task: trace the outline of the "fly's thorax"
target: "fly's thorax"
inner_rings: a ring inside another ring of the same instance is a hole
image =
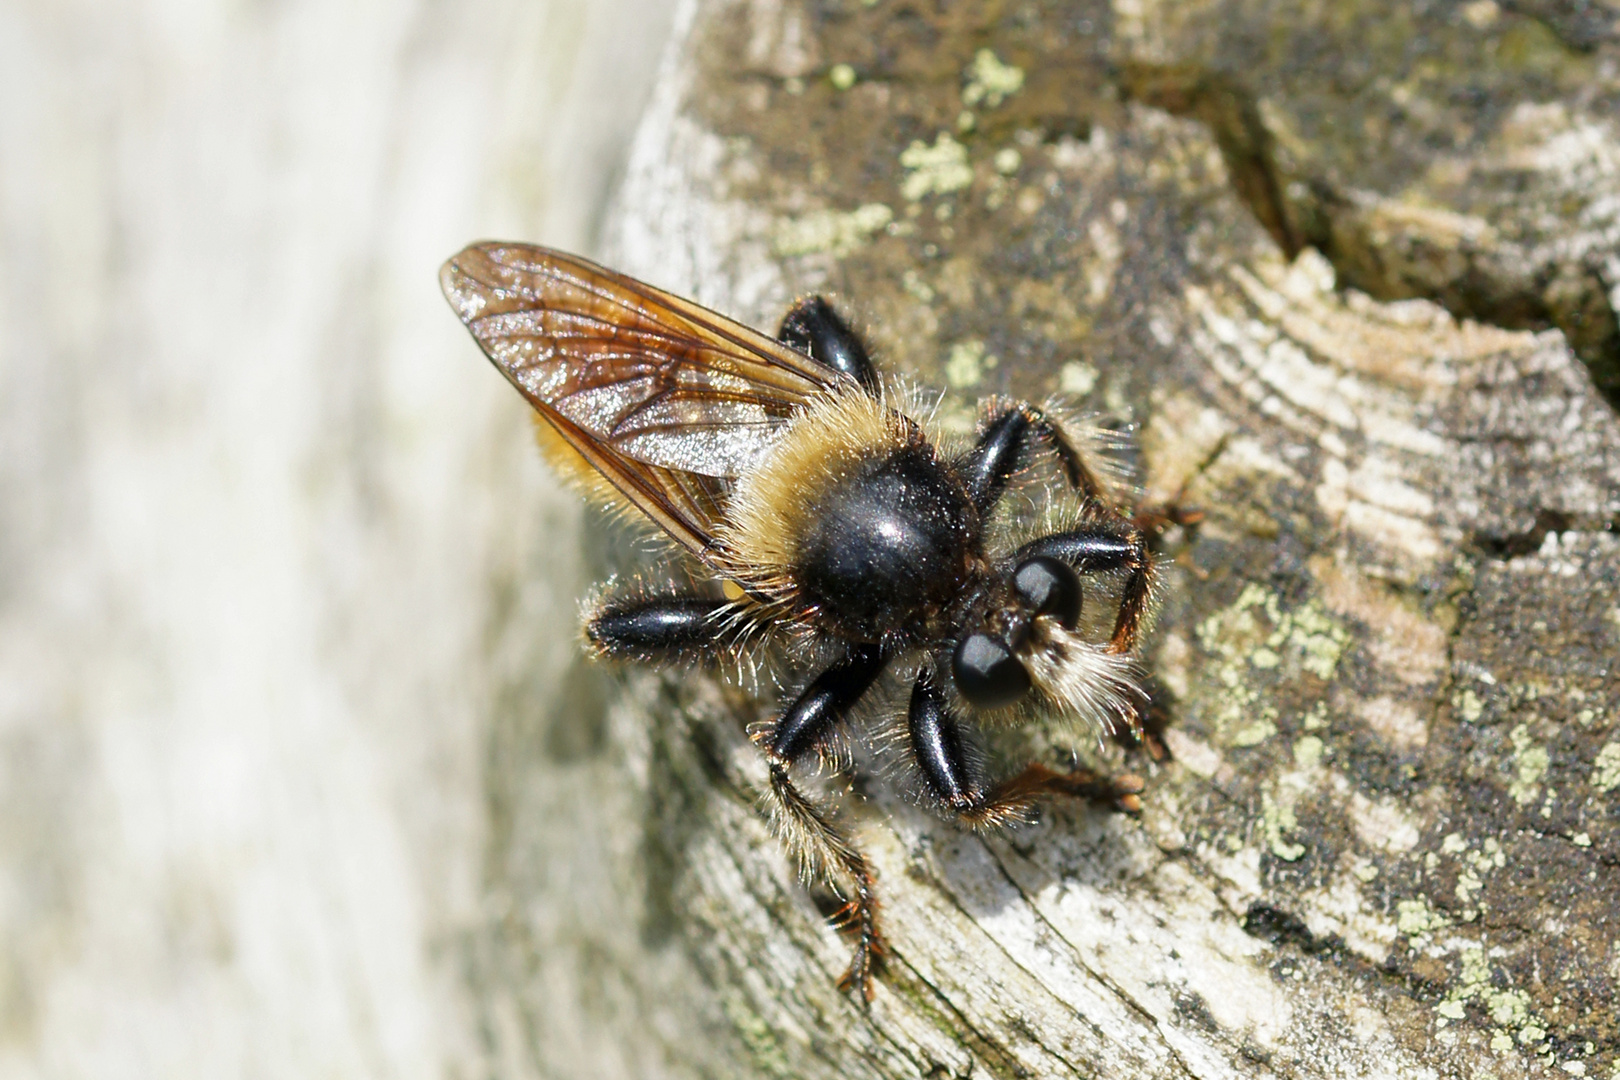
[[[754,475],[741,478],[728,512],[727,549],[755,588],[782,599],[839,634],[859,641],[897,634],[915,636],[933,632],[971,578],[980,544],[980,522],[963,486],[914,422],[866,393],[832,393],[796,420]]]
[[[961,488],[925,443],[896,450],[883,459],[867,462],[815,496],[798,542],[794,572],[801,596],[850,636],[873,640],[890,633],[922,632],[940,617],[967,580],[975,523],[972,508]]]

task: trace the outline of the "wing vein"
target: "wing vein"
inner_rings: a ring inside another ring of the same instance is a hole
[[[719,570],[714,542],[725,513],[731,480],[755,467],[796,412],[816,396],[842,385],[845,377],[757,331],[693,303],[565,253],[528,245],[485,243],[471,246],[447,262],[440,275],[445,294],[488,357],[564,440],[622,496],[694,556]]]

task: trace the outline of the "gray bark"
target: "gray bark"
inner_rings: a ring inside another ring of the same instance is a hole
[[[1149,649],[1172,761],[1081,747],[1095,765],[1150,774],[1140,820],[1059,804],[1030,829],[980,837],[929,817],[874,780],[842,800],[847,822],[877,867],[893,958],[868,1012],[834,990],[848,952],[794,878],[758,812],[763,770],[741,727],[769,707],[704,676],[576,672],[543,706],[516,664],[489,754],[491,920],[469,945],[470,975],[492,1043],[544,1075],[1280,1077],[1610,1075],[1619,1060],[1615,789],[1620,788],[1620,429],[1615,413],[1620,231],[1619,14],[1605,4],[1331,5],[1303,9],[1248,2],[1071,4],[713,2],[698,5],[660,79],[608,232],[611,263],[767,328],[800,291],[830,291],[866,326],[886,369],[946,390],[941,421],[965,429],[980,394],[1078,394],[1088,408],[1138,425],[1145,495],[1204,510],[1202,525],[1166,536],[1166,596]],[[495,637],[519,658],[553,634],[513,607]]]
[[[118,13],[12,3],[0,29],[0,1071],[8,1075],[1102,1076],[1605,1076],[1616,1070],[1615,799],[1620,786],[1620,561],[1616,397],[1617,17],[1612,0],[1456,4],[721,2],[683,8],[681,39],[655,71],[664,4],[148,6]],[[944,391],[941,422],[965,431],[980,395],[1066,393],[1140,430],[1145,495],[1203,509],[1203,525],[1165,538],[1167,593],[1149,649],[1173,760],[1081,746],[1092,764],[1148,774],[1141,819],[1054,805],[1036,827],[979,838],[916,810],[879,778],[863,777],[841,810],[877,866],[894,960],[868,1013],[833,989],[848,953],[796,880],[759,814],[760,761],[740,730],[773,704],[702,676],[609,673],[574,662],[576,597],[637,555],[540,469],[519,400],[481,362],[432,287],[437,261],[480,235],[587,247],[640,91],[659,82],[599,256],[767,328],[799,291],[827,290],[867,328],[885,368]]]

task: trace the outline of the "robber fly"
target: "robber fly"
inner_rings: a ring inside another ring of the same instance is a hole
[[[485,353],[541,416],[540,439],[554,465],[611,506],[639,511],[687,555],[693,583],[684,587],[610,586],[586,610],[588,648],[601,657],[653,663],[726,659],[773,649],[801,673],[774,719],[750,731],[768,761],[771,820],[807,876],[838,892],[855,954],[841,984],[868,1001],[883,950],[870,867],[823,806],[800,790],[793,776],[820,762],[834,762],[852,710],[885,673],[911,684],[899,753],[922,801],[977,828],[1022,822],[1038,797],[1051,793],[1111,798],[1132,809],[1141,781],[1055,771],[1037,763],[999,782],[990,776],[973,728],[1024,722],[1044,713],[1079,719],[1095,733],[1139,731],[1142,698],[1135,657],[1154,594],[1155,568],[1144,533],[1121,509],[1119,480],[1099,450],[1099,433],[1051,408],[995,398],[983,404],[976,437],[957,444],[930,429],[926,415],[877,373],[860,339],[819,296],[797,302],[774,339],[712,311],[569,254],[518,244],[486,243],[466,248],[441,270],[442,289]],[[1031,529],[1003,504],[1010,486],[1038,473],[1043,462],[1056,474],[1042,527]],[[1108,597],[1101,618],[1082,619],[1087,593]]]

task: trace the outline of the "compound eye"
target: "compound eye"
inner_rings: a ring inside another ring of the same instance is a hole
[[[1077,624],[1082,608],[1082,593],[1080,580],[1075,570],[1066,563],[1048,556],[1034,556],[1019,564],[1014,573],[1014,587],[1021,599],[1039,615],[1055,615],[1066,628],[1073,629]]]
[[[973,633],[962,639],[955,649],[952,665],[954,679],[959,690],[968,702],[980,708],[995,708],[1014,703],[1029,691],[1031,683],[1027,670],[1004,643],[984,633]]]

